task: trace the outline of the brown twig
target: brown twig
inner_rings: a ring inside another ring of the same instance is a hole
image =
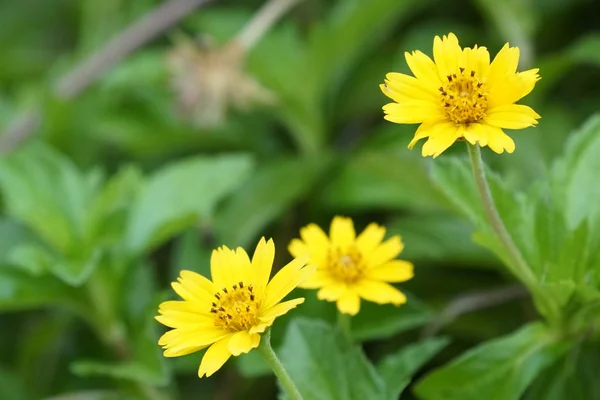
[[[521,284],[515,284],[495,289],[469,293],[459,296],[450,302],[434,319],[431,324],[425,327],[421,333],[421,337],[429,337],[434,336],[437,332],[460,316],[467,313],[500,305],[515,300],[529,297],[529,292]]]
[[[107,70],[138,48],[151,40],[183,18],[196,8],[213,0],[170,0],[153,9],[116,36],[105,45],[60,78],[55,88],[55,95],[62,99],[73,99],[94,82]],[[0,137],[0,155],[10,152],[28,137],[34,130],[38,128],[42,120],[42,115],[40,109],[26,110],[17,117]]]
[[[41,113],[39,109],[35,108],[33,109],[28,109],[20,113],[11,123],[0,138],[0,156],[9,153],[28,137],[31,132],[38,128],[41,123]]]
[[[71,99],[76,96],[93,82],[104,72],[126,56],[173,25],[196,8],[207,3],[212,0],[171,0],[162,4],[139,19],[80,64],[60,79],[56,87],[56,96],[65,99]]]

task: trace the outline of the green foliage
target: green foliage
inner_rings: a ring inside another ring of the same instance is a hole
[[[273,104],[232,107],[247,88],[235,78],[218,75],[231,65],[188,64],[184,89],[210,103],[227,102],[226,118],[216,127],[196,127],[178,106],[185,96],[173,87],[173,50],[182,34],[193,40],[208,34],[217,48],[238,35],[263,2],[216,2],[173,22],[174,28],[119,59],[74,100],[58,99],[56,83],[110,41],[122,50],[118,37],[144,15],[171,7],[152,0],[100,0],[44,2],[25,0],[0,4],[0,364],[0,399],[104,399],[273,398],[275,388],[263,377],[271,373],[257,351],[232,359],[213,378],[197,380],[198,354],[171,360],[162,356],[157,340],[164,328],[154,320],[159,302],[175,297],[169,286],[183,268],[209,276],[211,251],[219,245],[242,246],[250,252],[262,236],[274,238],[277,248],[274,272],[291,259],[286,248],[300,227],[312,222],[326,228],[334,215],[352,216],[358,230],[375,221],[387,227],[387,237],[400,234],[406,246],[400,257],[415,263],[415,279],[399,285],[410,297],[403,307],[361,302],[361,312],[351,320],[352,345],[336,328],[336,304],[318,300],[314,290],[296,290],[306,303],[277,319],[272,329],[273,344],[306,399],[528,399],[600,399],[597,372],[600,334],[600,161],[600,89],[600,45],[594,4],[581,0],[440,1],[352,0],[297,2],[245,55],[239,68],[274,95]],[[383,122],[381,107],[387,100],[378,87],[387,72],[410,73],[403,52],[417,49],[431,55],[432,37],[453,31],[464,46],[485,45],[493,54],[507,41],[520,47],[520,70],[539,67],[542,79],[521,103],[531,105],[543,117],[536,128],[507,133],[516,141],[516,151],[509,155],[483,151],[488,179],[500,215],[529,268],[515,265],[484,213],[463,145],[457,144],[435,160],[421,158],[419,147],[406,149],[417,127]],[[516,280],[525,285],[532,297],[506,304],[486,292]],[[39,110],[39,127],[29,131],[19,116]],[[420,329],[439,328],[441,337],[418,339]],[[165,15],[159,12],[145,21],[154,29]],[[213,70],[208,87],[197,87],[210,66]],[[447,314],[457,317],[446,325],[438,324]],[[188,59],[200,60],[201,46]],[[222,83],[229,92],[217,92]]]
[[[450,341],[446,338],[430,338],[414,344],[407,346],[399,351],[388,355],[378,363],[377,368],[380,375],[386,384],[390,400],[395,399],[401,394],[411,381],[411,376],[429,360],[444,348]]]
[[[415,390],[420,397],[427,400],[432,399],[478,399],[482,397],[498,400],[519,398],[538,373],[553,363],[564,353],[566,346],[559,341],[543,324],[535,323],[526,326],[511,335],[487,342],[469,351],[451,363],[435,371],[420,381]]]
[[[133,201],[126,236],[126,245],[133,253],[138,253],[161,242],[184,229],[195,224],[202,224],[210,220],[216,203],[239,184],[252,167],[251,160],[245,155],[236,156],[235,155],[212,158],[198,157],[182,161],[168,166],[149,177]]]

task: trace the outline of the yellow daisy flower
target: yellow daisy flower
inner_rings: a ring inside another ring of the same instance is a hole
[[[530,93],[539,79],[538,69],[531,69],[520,73],[516,72],[519,59],[519,49],[506,44],[490,64],[490,55],[485,47],[461,48],[456,36],[451,33],[442,38],[435,36],[433,47],[434,62],[421,51],[405,52],[406,61],[414,76],[397,73],[388,73],[384,84],[380,85],[381,91],[395,102],[384,105],[385,119],[392,122],[407,124],[421,123],[408,147],[412,148],[419,139],[428,138],[422,149],[422,155],[436,157],[458,140],[463,138],[472,144],[489,147],[499,155],[505,150],[511,154],[515,148],[514,142],[502,129],[521,129],[536,125],[540,116],[530,107],[514,103]]]
[[[165,333],[158,342],[165,350],[163,354],[167,357],[183,356],[209,347],[202,359],[198,373],[199,377],[210,376],[220,368],[232,355],[237,356],[258,347],[263,332],[272,325],[275,319],[304,302],[304,297],[282,302],[280,301],[309,276],[314,272],[314,267],[305,267],[307,258],[297,258],[284,267],[269,282],[275,250],[273,241],[262,238],[259,242],[251,261],[244,249],[239,247],[234,251],[224,246],[213,251],[211,259],[211,269],[212,281],[194,272],[183,270],[177,282],[172,283],[173,289],[184,301],[166,301],[159,305],[159,316],[154,317],[161,323],[173,329]]]
[[[293,239],[288,248],[291,254],[297,258],[308,253],[310,257],[309,263],[318,266],[315,274],[308,278],[300,287],[310,289],[320,289],[317,294],[320,300],[336,301],[339,311],[345,314],[356,315],[360,309],[360,298],[380,304],[392,303],[397,306],[406,302],[406,296],[387,282],[405,282],[413,277],[413,263],[394,259],[400,254],[404,247],[400,237],[396,235],[384,242],[385,228],[374,223],[370,224],[360,235],[356,236],[353,221],[349,218],[336,216],[331,222],[329,238],[316,224],[310,224],[300,230],[301,239]]]

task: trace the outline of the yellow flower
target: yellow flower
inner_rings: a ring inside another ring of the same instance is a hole
[[[202,358],[198,373],[200,377],[213,375],[232,355],[237,356],[259,346],[262,333],[273,324],[275,318],[286,313],[291,309],[304,302],[303,297],[283,302],[280,301],[310,275],[314,272],[314,267],[305,267],[307,258],[297,258],[284,267],[269,281],[275,250],[272,240],[266,241],[263,237],[258,244],[251,262],[245,250],[239,247],[234,251],[224,246],[213,251],[211,259],[211,269],[212,281],[194,272],[183,270],[177,282],[172,283],[173,289],[184,301],[166,301],[159,305],[159,314],[156,318],[159,322],[173,329],[165,333],[158,342],[165,350],[163,354],[167,357],[175,357],[189,354],[210,346]]]
[[[385,118],[391,122],[420,125],[408,147],[412,148],[418,140],[429,137],[422,149],[423,156],[437,156],[462,137],[472,144],[489,147],[498,154],[506,150],[509,154],[514,151],[515,145],[512,139],[504,133],[502,129],[521,129],[536,125],[540,116],[530,107],[513,103],[530,93],[539,79],[538,69],[531,69],[520,73],[516,72],[519,59],[519,49],[506,44],[490,64],[490,55],[485,47],[461,48],[456,36],[451,33],[443,38],[435,37],[433,47],[434,62],[421,51],[405,52],[406,61],[414,76],[397,73],[388,73],[384,84],[380,85],[382,92],[396,102],[384,105]]]
[[[300,230],[301,239],[293,239],[288,248],[291,254],[296,257],[306,254],[310,255],[309,263],[318,266],[315,273],[299,287],[310,289],[320,288],[317,295],[320,300],[336,301],[339,312],[356,316],[360,308],[360,298],[381,304],[391,303],[395,305],[406,303],[406,296],[387,282],[402,282],[413,278],[413,265],[409,262],[395,259],[404,247],[400,237],[396,235],[384,242],[385,228],[372,222],[357,238],[352,220],[348,218],[336,216],[331,223],[329,238],[316,224],[310,224]]]

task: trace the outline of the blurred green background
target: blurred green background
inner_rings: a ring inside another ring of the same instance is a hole
[[[542,79],[524,102],[543,115],[538,127],[510,133],[518,146],[514,154],[499,156],[485,149],[484,159],[513,188],[523,188],[535,180],[546,180],[554,160],[562,155],[568,135],[600,107],[600,28],[596,0],[370,0],[301,0],[246,53],[226,52],[225,47],[260,8],[262,1],[216,1],[192,11],[173,26],[125,56],[80,93],[68,96],[70,72],[130,25],[163,3],[155,0],[1,0],[0,11],[0,399],[191,399],[276,398],[274,380],[254,353],[231,361],[211,379],[197,379],[200,354],[164,360],[156,341],[163,328],[152,319],[158,303],[173,296],[168,286],[182,268],[207,274],[210,249],[222,244],[253,249],[260,236],[274,237],[279,267],[290,259],[285,246],[301,226],[314,221],[326,229],[333,215],[351,215],[358,229],[373,221],[386,225],[390,234],[401,234],[407,247],[401,257],[415,262],[416,277],[402,286],[412,297],[402,309],[368,304],[353,322],[354,333],[372,361],[422,338],[437,337],[435,357],[417,371],[414,380],[476,345],[512,331],[538,316],[526,292],[511,278],[492,254],[471,242],[472,225],[456,211],[428,173],[434,161],[420,157],[420,145],[412,152],[406,149],[416,127],[384,122],[381,107],[387,101],[378,88],[388,71],[408,72],[402,53],[419,49],[430,55],[434,35],[456,32],[463,46],[486,45],[494,55],[506,41],[521,48],[521,70],[539,66]],[[274,346],[281,346],[287,321],[300,315],[334,322],[335,305],[317,301],[313,292],[306,292],[307,303],[274,324]],[[582,398],[600,398],[600,383],[581,372]],[[525,395],[535,399],[550,398],[546,390],[550,372],[538,378]],[[600,360],[592,355],[580,371],[598,371]],[[465,153],[459,142],[439,158]],[[598,347],[580,351],[598,355]],[[415,398],[408,388],[401,398]]]

